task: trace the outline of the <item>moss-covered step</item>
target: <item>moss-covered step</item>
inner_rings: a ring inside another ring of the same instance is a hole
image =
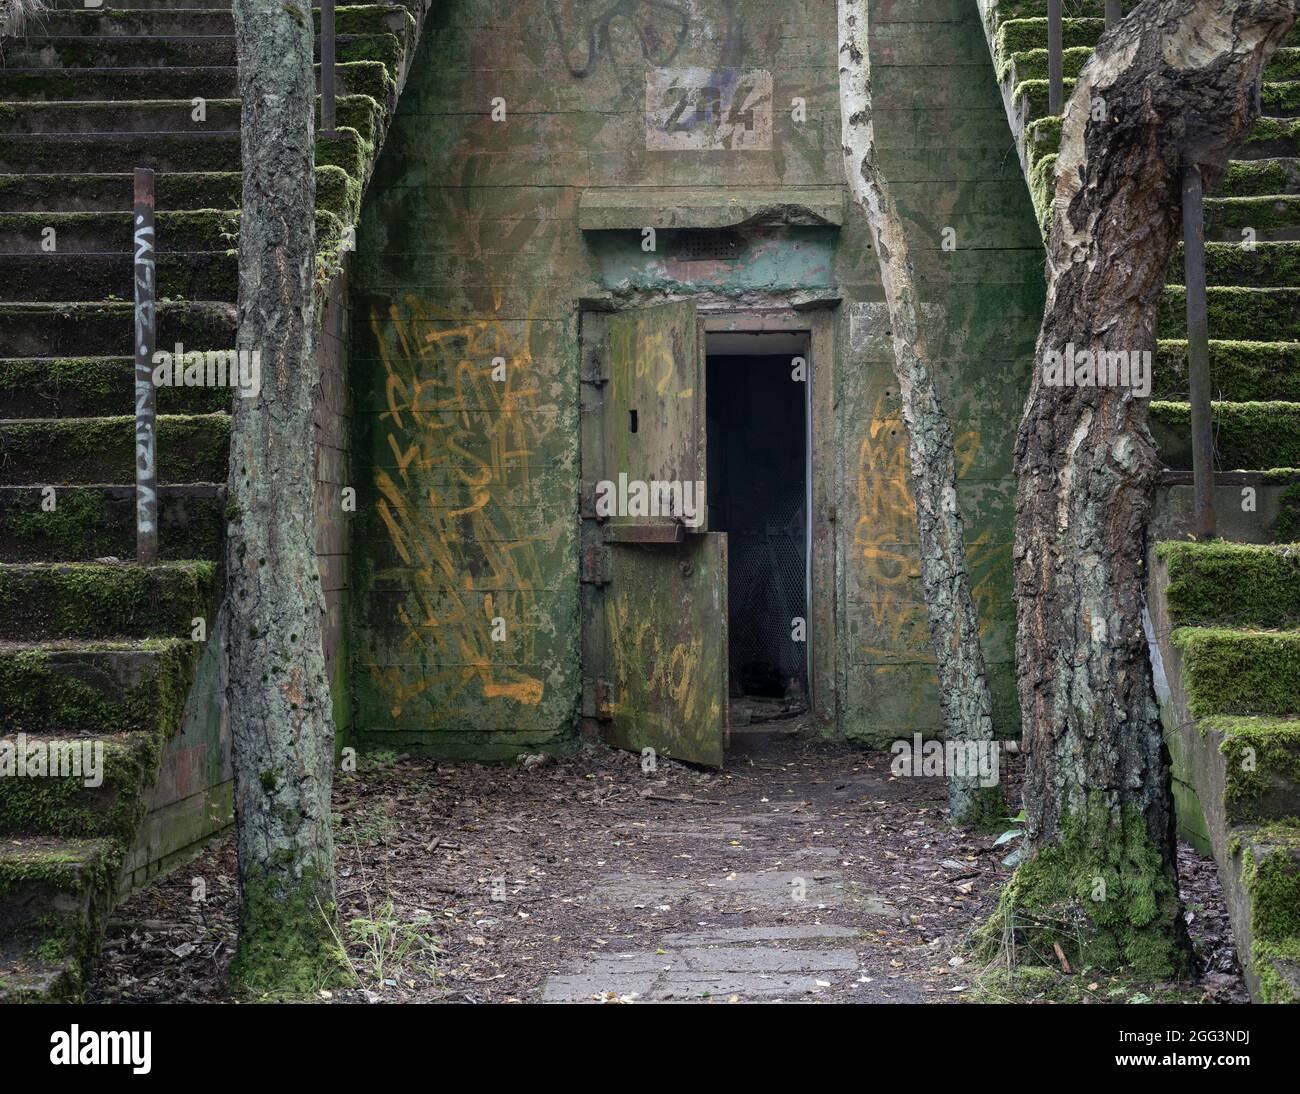
[[[1300,287],[1266,288],[1231,286],[1214,286],[1206,291],[1209,332],[1213,339],[1255,341],[1259,340],[1280,341],[1300,340]],[[1184,338],[1186,334],[1186,296],[1183,286],[1167,285],[1162,296],[1158,330],[1160,339]]]
[[[1208,284],[1213,287],[1236,286],[1270,288],[1300,286],[1300,242],[1258,242],[1243,246],[1240,230],[1224,232],[1234,242],[1212,242],[1206,244],[1206,267]],[[1167,281],[1172,284],[1182,284],[1184,280],[1183,246],[1179,244],[1167,273]]]
[[[1022,117],[1028,120],[1049,117],[1050,85],[1046,78],[1019,79],[1019,70],[1013,67],[1008,75],[1008,81],[1017,80],[1012,91],[1013,101],[1017,103]],[[1289,82],[1267,83],[1263,86],[1261,101],[1264,115],[1279,121],[1293,117],[1300,112],[1300,84]],[[1075,83],[1074,79],[1064,79],[1063,84],[1063,98],[1067,103],[1073,93]],[[1092,51],[1086,51],[1090,57]]]
[[[135,420],[133,414],[114,417],[0,421],[0,482],[10,485],[124,484],[134,482],[135,454]],[[157,466],[160,483],[219,483],[227,478],[230,422],[228,413],[189,416],[160,415],[157,420]]]
[[[6,46],[5,66],[18,69],[75,68],[95,69],[112,68],[230,67],[236,64],[235,37],[231,35],[131,36],[102,37],[97,35],[46,37],[32,35],[15,40]],[[336,41],[336,61],[378,61],[384,63],[393,75],[397,75],[403,52],[402,42],[393,34],[369,35],[338,34]]]
[[[32,356],[122,356],[132,353],[134,303],[125,300],[94,303],[0,303],[0,344],[8,355],[19,357]],[[158,304],[158,347],[171,346],[233,348],[237,315],[233,303],[206,301],[163,301]]]
[[[15,135],[0,135],[0,173],[71,173],[75,174],[128,172],[137,166],[151,167],[159,172],[231,172],[240,169],[239,131],[188,132]],[[341,127],[334,136],[317,137],[316,163],[338,165],[359,180],[371,149],[356,130]]]
[[[1015,52],[1004,60],[998,75],[999,81],[1007,81],[1014,89],[1027,80],[1048,80],[1048,51],[1045,47]],[[1275,113],[1268,109],[1270,88],[1287,89],[1290,81],[1300,80],[1300,49],[1288,47],[1278,50],[1264,70],[1265,82],[1263,91],[1264,113]],[[1072,82],[1093,52],[1091,47],[1081,46],[1063,50],[1063,77]],[[1284,100],[1284,92],[1278,90],[1279,101]]]
[[[167,132],[178,134],[209,131],[237,131],[240,126],[240,104],[238,99],[205,99],[203,120],[193,118],[196,108],[191,99],[84,102],[76,101],[33,102],[0,102],[0,134],[42,134],[144,133]],[[380,101],[364,95],[342,95],[336,99],[336,123],[355,129],[366,139],[373,142],[385,116],[385,108]]]
[[[1043,17],[1004,18],[999,25],[994,40],[998,58],[1005,59],[1022,52],[1047,48],[1048,32],[1048,19]],[[1062,20],[1063,42],[1064,48],[1086,47],[1090,50],[1094,48],[1104,29],[1104,18],[1066,18]]]
[[[1292,240],[1300,238],[1300,195],[1279,194],[1267,196],[1212,198],[1205,201],[1205,224],[1206,240],[1242,245],[1244,230],[1253,230],[1255,240]]]
[[[1300,154],[1300,119],[1262,117],[1257,119],[1251,130],[1233,150],[1233,161],[1247,161],[1276,158],[1293,158]],[[1041,117],[1029,122],[1025,127],[1023,140],[1032,158],[1057,153],[1059,149],[1062,119],[1058,117]]]
[[[121,733],[135,730],[173,732],[179,723],[203,645],[187,636],[182,638],[105,641],[63,640],[33,642],[0,641],[0,733],[67,734]]]
[[[162,751],[163,733],[135,732],[93,735],[47,734],[33,737],[23,733],[0,737],[0,836],[33,835],[92,838],[105,836],[127,845],[134,836],[144,813],[142,791],[153,781]]]
[[[1170,622],[1175,626],[1191,626],[1273,628],[1300,627],[1300,544],[1255,545],[1221,542],[1204,543],[1171,541],[1158,544],[1155,551],[1166,567],[1167,581],[1165,600]]]
[[[110,839],[69,839],[45,836],[0,838],[0,1003],[54,1000],[76,996],[97,951],[123,848]]]
[[[130,299],[133,292],[133,258],[130,254],[72,253],[62,254],[0,254],[0,283],[10,287],[6,295],[10,301],[42,302],[63,301],[95,301],[107,299]],[[236,301],[238,284],[237,254],[232,251],[174,251],[158,255],[155,274],[157,289],[161,297]]]
[[[143,566],[131,563],[0,563],[0,637],[21,641],[69,638],[190,637],[194,618],[211,618],[217,565],[209,561],[185,561]]]
[[[89,212],[24,212],[0,214],[0,254],[35,254],[131,252],[133,214],[130,210]],[[165,211],[156,213],[157,249],[159,253],[174,251],[224,251],[237,246],[239,209],[221,210],[201,209],[185,211]],[[43,249],[43,233],[52,228],[55,234],[48,238],[53,250]]]
[[[238,97],[237,67],[208,66],[204,67],[172,67],[161,74],[157,68],[51,69],[0,69],[0,100],[14,102],[89,101],[93,100],[132,101],[156,98],[161,92],[174,99],[229,99]],[[391,111],[396,105],[397,86],[384,63],[377,61],[358,61],[335,65],[336,87],[338,95],[368,95]]]
[[[1293,157],[1300,153],[1300,119],[1263,116],[1257,120],[1248,134],[1232,151],[1233,160],[1248,160],[1278,157]]]
[[[1230,829],[1229,864],[1231,879],[1224,889],[1239,949],[1245,942],[1249,958],[1244,964],[1248,984],[1255,999],[1267,1003],[1300,1003],[1300,821],[1290,820]]]
[[[1280,402],[1214,402],[1212,406],[1217,470],[1262,470],[1271,468],[1300,466],[1300,403]],[[1150,413],[1151,430],[1164,466],[1176,470],[1189,470],[1191,466],[1190,428],[1190,406],[1182,402],[1152,401]]]
[[[1191,713],[1196,716],[1252,714],[1300,716],[1300,631],[1235,629],[1224,627],[1179,627],[1170,637],[1181,656],[1182,679]]]
[[[88,561],[103,557],[133,558],[135,551],[135,487],[123,485],[93,485],[58,488],[33,486],[0,486],[0,561]],[[225,486],[213,483],[158,487],[158,520],[160,553],[163,558],[219,558],[221,553],[225,526]]]
[[[40,357],[0,358],[0,420],[39,418],[113,417],[134,409],[134,360],[129,357],[93,357],[47,358]],[[177,387],[157,388],[158,412],[165,415],[229,412],[234,394],[227,388],[193,386]]]
[[[0,174],[0,212],[92,212],[125,210],[133,204],[133,178],[129,172],[69,175]],[[155,176],[155,202],[159,212],[238,209],[241,204],[242,175],[235,171],[216,172],[165,172]],[[352,190],[354,185],[343,168],[319,165],[316,169],[317,207],[347,218],[354,205]]]
[[[1217,196],[1229,196],[1242,197],[1300,193],[1300,160],[1284,157],[1230,162],[1224,175],[1212,192]]]
[[[1281,401],[1300,402],[1300,342],[1249,342],[1212,339],[1209,344],[1211,377],[1214,392],[1229,402]],[[1186,341],[1174,339],[1158,341],[1152,397],[1161,400],[1186,401],[1189,396],[1188,345]]]
[[[0,213],[0,255],[23,255],[56,259],[60,256],[131,255],[133,213],[127,211],[71,212]],[[174,251],[190,255],[202,252],[214,252],[223,256],[238,246],[239,210],[201,209],[158,213],[156,219],[157,252],[161,258]],[[318,210],[316,216],[317,239],[325,239],[336,233],[338,216],[326,210]],[[55,235],[46,237],[56,249],[44,250],[43,234],[52,229]],[[182,281],[184,274],[172,267]],[[73,299],[55,295],[54,299]]]
[[[1219,741],[1219,750],[1224,758],[1223,816],[1231,824],[1300,818],[1300,720],[1255,716],[1212,716],[1198,721],[1198,729]]]
[[[38,33],[51,36],[100,36],[107,38],[122,36],[229,36],[235,33],[231,8],[210,3],[206,7],[176,10],[164,9],[69,10],[57,10],[41,17]],[[414,21],[409,11],[400,5],[369,5],[341,6],[336,9],[336,34],[393,34],[405,40],[408,31],[414,29]],[[314,11],[316,25],[319,29],[319,11]]]

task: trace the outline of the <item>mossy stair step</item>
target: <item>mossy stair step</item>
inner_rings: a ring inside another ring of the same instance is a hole
[[[190,35],[84,36],[43,36],[29,35],[6,46],[5,67],[14,69],[75,68],[100,69],[110,67],[228,67],[237,64],[234,35]],[[394,34],[358,35],[339,33],[336,38],[336,61],[378,61],[383,63],[395,77],[403,52],[402,42]]]
[[[9,485],[39,485],[120,484],[134,482],[135,454],[135,419],[133,414],[110,417],[0,421],[0,482]],[[157,465],[160,484],[218,482],[226,479],[230,423],[229,414],[214,413],[205,415],[159,415],[157,422]]]
[[[24,642],[0,641],[0,733],[28,733],[98,734],[142,731],[171,733],[176,729],[202,646],[187,636],[183,638],[92,641],[61,640]]]
[[[0,836],[31,835],[90,838],[109,837],[125,845],[131,841],[142,817],[141,789],[151,783],[162,751],[162,734],[141,731],[122,733],[71,736],[57,733],[29,736],[24,733],[0,735]]]
[[[10,174],[0,176],[0,213],[45,212],[97,212],[129,210],[133,203],[133,175],[128,172],[64,175]],[[239,209],[241,201],[242,174],[236,170],[215,172],[164,172],[155,176],[155,207],[160,212]],[[342,167],[320,166],[316,168],[317,208],[351,220],[355,215],[358,184],[353,183]]]
[[[1267,402],[1213,402],[1212,409],[1216,462],[1218,470],[1253,470],[1300,466],[1300,403],[1271,401]],[[1176,470],[1191,470],[1190,407],[1188,403],[1155,400],[1151,402],[1150,419],[1152,433],[1165,467]]]
[[[134,409],[134,360],[129,356],[92,356],[84,357],[50,358],[36,357],[0,358],[0,420],[33,418],[42,419],[88,417],[113,417]],[[200,415],[217,412],[229,412],[233,395],[229,389],[204,386],[166,386],[157,388],[158,413],[165,415]],[[200,344],[186,347],[205,353],[209,348]],[[0,469],[5,465],[0,454]]]
[[[1199,731],[1218,741],[1224,760],[1223,814],[1229,825],[1291,819],[1300,816],[1300,720],[1293,718],[1218,715],[1204,718],[1197,723]]]
[[[1247,162],[1280,158],[1294,158],[1300,154],[1300,119],[1262,116],[1257,118],[1251,129],[1232,151],[1232,162]],[[1059,150],[1062,118],[1058,116],[1037,116],[1028,121],[1024,128],[1024,140],[1031,164],[1046,156],[1056,154]]]
[[[140,165],[161,172],[227,172],[237,170],[240,164],[239,131],[184,132],[53,134],[29,135],[0,134],[0,173],[17,174],[108,173],[127,172]],[[317,163],[338,165],[355,178],[361,178],[368,146],[357,131],[341,127],[334,136],[318,136],[316,148]]]
[[[1255,545],[1223,542],[1170,542],[1157,544],[1157,555],[1165,564],[1167,574],[1166,607],[1171,622],[1174,626],[1202,626],[1266,628],[1300,627],[1300,544]]]
[[[1223,177],[1216,186],[1213,193],[1220,196],[1247,197],[1300,193],[1300,160],[1290,157],[1283,157],[1230,162]]]
[[[1300,287],[1211,286],[1207,291],[1208,324],[1211,336],[1219,339],[1252,341],[1263,339],[1283,341],[1300,340]],[[1186,295],[1183,285],[1166,285],[1162,296],[1158,333],[1161,339],[1186,337]]]
[[[38,836],[0,838],[0,1002],[21,1002],[72,997],[80,990],[86,971],[101,938],[113,882],[122,854],[120,847],[110,839],[80,839]]]
[[[210,4],[201,8],[117,8],[107,13],[101,9],[56,10],[43,16],[38,24],[41,37],[96,36],[107,39],[123,36],[157,35],[174,36],[228,36],[234,33],[233,14],[229,6]],[[360,35],[391,34],[403,39],[413,27],[412,17],[404,6],[371,4],[367,5],[341,5],[336,8],[335,27],[337,34]],[[319,10],[314,13],[316,30],[319,30]]]
[[[133,255],[127,254],[73,252],[58,254],[0,254],[0,283],[9,285],[8,299],[15,302],[92,301],[132,298],[134,284]],[[159,297],[213,299],[236,299],[238,283],[238,261],[236,252],[174,250],[157,255],[155,281]]]
[[[1240,921],[1250,937],[1250,958],[1247,974],[1255,998],[1266,1003],[1300,1003],[1300,822],[1293,820],[1232,828],[1230,845],[1233,867],[1241,881],[1228,895],[1245,905],[1230,909],[1235,927]]]
[[[0,486],[0,561],[90,561],[105,557],[132,558],[135,552],[136,491],[134,485],[85,485],[72,487]],[[209,483],[158,487],[158,521],[160,553],[163,558],[217,558],[221,555],[226,518],[224,485]]]
[[[130,210],[89,212],[21,212],[0,215],[0,254],[50,254],[131,252],[133,214]],[[237,244],[239,213],[237,209],[221,210],[194,210],[157,212],[158,253],[210,251],[224,252]],[[55,249],[47,252],[42,247],[43,228],[53,228]]]
[[[0,344],[9,355],[18,357],[126,355],[132,353],[134,304],[126,300],[95,302],[0,303]],[[188,348],[201,346],[228,348],[234,345],[236,315],[233,303],[218,301],[163,301],[158,304],[157,346],[166,347],[181,343]]]
[[[1209,344],[1213,393],[1222,400],[1233,402],[1283,401],[1300,403],[1300,342],[1250,342],[1212,339]],[[1158,400],[1185,402],[1189,397],[1188,348],[1186,340],[1171,339],[1158,341],[1155,362],[1155,375],[1152,394]]]
[[[1009,83],[1013,90],[1019,89],[1020,85],[1028,81],[1046,81],[1048,77],[1048,51],[1045,47],[1017,51],[1005,60],[999,74],[1000,79]],[[1300,80],[1300,49],[1293,46],[1278,49],[1264,71],[1264,112],[1269,113],[1267,95],[1269,86],[1283,87],[1289,82]],[[1063,50],[1063,74],[1067,91],[1072,90],[1074,81],[1093,52],[1092,46],[1077,46]]]
[[[72,638],[189,637],[197,617],[212,625],[216,575],[215,563],[208,561],[182,561],[143,566],[132,563],[0,563],[0,636],[13,640]]]
[[[1037,17],[1002,18],[995,35],[995,44],[999,57],[1006,59],[1018,53],[1047,48],[1048,34],[1048,19],[1045,15]],[[1104,17],[1063,18],[1063,45],[1066,50],[1078,47],[1094,49],[1105,28]],[[1284,41],[1284,47],[1300,46],[1300,30],[1293,30]]]
[[[1231,242],[1210,242],[1206,244],[1206,272],[1209,285],[1217,287],[1231,286],[1265,288],[1282,288],[1300,285],[1300,242],[1267,240],[1261,232],[1258,237],[1261,241],[1245,247],[1240,230],[1228,230],[1221,234],[1235,239]],[[1182,285],[1184,280],[1184,248],[1180,243],[1168,269],[1167,280],[1169,284]],[[1281,198],[1271,198],[1269,202],[1278,202]]]
[[[1200,626],[1175,628],[1170,639],[1181,655],[1183,681],[1192,715],[1199,717],[1215,715],[1300,715],[1300,630],[1255,630]]]
[[[240,103],[238,99],[205,99],[202,121],[194,118],[196,108],[191,99],[157,99],[120,101],[0,102],[0,134],[31,135],[150,132],[236,132],[240,125]],[[336,125],[357,130],[365,140],[375,142],[384,109],[380,102],[365,95],[346,95],[336,98]]]

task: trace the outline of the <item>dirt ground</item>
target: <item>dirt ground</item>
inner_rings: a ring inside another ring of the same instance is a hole
[[[891,756],[789,737],[778,727],[734,749],[723,772],[706,772],[664,760],[647,773],[636,755],[586,747],[571,759],[490,766],[399,757],[338,778],[335,789],[340,921],[360,987],[318,994],[322,1002],[702,1001],[953,1002],[970,996],[978,974],[959,952],[966,932],[992,905],[1010,870],[1001,864],[1008,847],[948,827],[942,780],[890,776]],[[220,1001],[228,998],[221,981],[236,938],[238,904],[234,840],[228,834],[193,862],[152,884],[117,909],[89,998],[97,1002]],[[1214,866],[1184,846],[1179,862],[1200,968],[1194,990],[1207,1001],[1245,1001]],[[1128,987],[1089,980],[1082,994],[1099,1002],[1126,1002]],[[1014,763],[1003,784],[1014,801],[1018,772]]]

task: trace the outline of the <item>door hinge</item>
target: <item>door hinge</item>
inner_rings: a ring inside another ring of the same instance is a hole
[[[610,584],[610,548],[601,544],[588,544],[582,550],[581,583],[599,586]]]
[[[600,677],[583,677],[582,717],[600,720],[608,720],[612,718],[612,691],[608,682]]]

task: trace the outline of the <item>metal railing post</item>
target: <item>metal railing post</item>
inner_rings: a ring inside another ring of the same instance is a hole
[[[321,75],[321,133],[333,134],[335,127],[335,0],[320,0],[320,53]]]
[[[1203,209],[1203,180],[1198,164],[1188,164],[1183,167],[1181,191],[1184,238],[1185,279],[1194,491],[1195,536],[1202,540],[1213,538],[1217,532],[1214,501],[1213,427],[1209,367],[1209,345]]]
[[[1053,116],[1061,114],[1063,109],[1063,33],[1062,4],[1061,0],[1048,0],[1048,41],[1049,111]]]
[[[1123,17],[1122,5],[1121,0],[1106,0],[1105,5],[1105,24],[1108,29]]]
[[[148,168],[134,168],[134,357],[136,436],[136,560],[143,565],[153,565],[158,559],[158,523],[156,445],[156,390],[152,376],[156,334],[156,253],[154,171]]]

